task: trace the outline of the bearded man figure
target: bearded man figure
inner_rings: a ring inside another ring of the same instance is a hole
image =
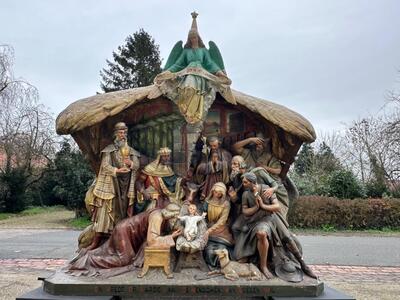
[[[274,191],[280,203],[281,207],[279,214],[283,221],[283,222],[287,224],[287,215],[291,201],[295,201],[298,197],[298,192],[296,187],[287,175],[283,182],[280,176],[282,170],[281,163],[277,158],[273,156],[271,149],[272,145],[270,139],[265,139],[258,137],[253,137],[238,142],[233,145],[233,149],[243,157],[249,169],[252,172],[256,174],[259,183],[264,183],[274,188]],[[248,149],[247,146],[251,146]]]
[[[280,162],[274,155],[273,157],[271,146],[272,148],[271,140],[258,137],[252,137],[235,143],[232,147],[235,152],[243,157],[249,169],[252,169],[256,167],[263,167],[276,181],[280,181],[279,175],[282,169]],[[246,147],[250,146],[250,148]]]
[[[158,152],[157,158],[152,162],[144,167],[136,183],[137,195],[137,202],[135,205],[135,212],[138,213],[155,208],[164,208],[170,203],[175,203],[181,206],[182,204],[182,199],[184,196],[184,192],[182,188],[182,179],[175,174],[171,166],[171,150],[167,147],[163,147]]]
[[[139,161],[140,153],[127,145],[127,132],[128,128],[125,123],[121,122],[114,125],[114,143],[107,146],[101,152],[101,165],[93,190],[88,191],[87,199],[90,200],[86,203],[90,209],[95,235],[91,243],[87,249],[90,250],[98,247],[103,237],[110,234],[117,223],[128,216],[131,216],[133,211],[134,193],[135,195],[134,187],[137,171],[140,165]]]
[[[229,178],[230,180],[228,185],[229,187],[228,192],[229,198],[231,202],[230,218],[231,226],[236,219],[240,216],[241,212],[241,202],[242,196],[244,189],[242,182],[242,178],[243,174],[247,172],[247,167],[243,157],[237,155],[232,158],[231,165],[231,172]]]
[[[205,156],[203,152],[202,162],[198,166],[196,170],[196,174],[195,179],[196,183],[202,184],[200,198],[205,199],[209,194],[214,184],[218,182],[222,182],[226,185],[229,181],[229,177],[230,167],[232,156],[229,152],[221,147],[221,143],[217,136],[212,136],[208,138],[208,145],[207,152]]]

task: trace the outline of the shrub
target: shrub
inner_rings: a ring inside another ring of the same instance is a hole
[[[383,195],[388,193],[388,190],[385,184],[378,181],[369,181],[371,182],[367,182],[365,186],[366,190],[366,193],[367,197],[374,198],[381,198]]]
[[[329,187],[328,192],[330,196],[336,197],[342,199],[353,199],[358,197],[362,197],[364,195],[362,186],[352,172],[347,170],[341,169],[343,170],[338,170],[333,172],[329,177],[327,184]]]
[[[400,228],[400,199],[339,199],[330,197],[314,196],[303,196],[291,206],[289,213],[289,222],[291,226],[302,228],[326,228],[330,227],[338,229],[373,229]]]
[[[320,173],[310,174],[306,174],[300,175],[294,172],[290,173],[290,177],[295,183],[298,190],[301,195],[327,195],[329,191],[329,187],[327,183],[329,177],[325,174]]]
[[[2,198],[1,202],[2,205],[1,210],[8,212],[14,213],[19,212],[25,209],[30,203],[28,197],[26,197],[25,191],[22,187],[26,186],[27,178],[24,168],[16,168],[8,170],[0,176],[1,193],[0,197]]]
[[[64,141],[62,145],[61,150],[57,152],[55,160],[47,168],[47,172],[41,183],[41,191],[40,191],[42,203],[46,205],[63,205],[72,210],[79,216],[86,211],[84,202],[85,194],[88,188],[93,181],[94,175],[88,163],[84,158],[81,152],[73,149],[67,141]]]

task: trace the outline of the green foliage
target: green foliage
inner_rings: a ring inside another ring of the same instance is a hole
[[[339,169],[341,169],[341,166],[339,161],[334,155],[332,151],[328,145],[324,142],[322,142],[315,156],[314,164],[316,164],[318,168],[324,171],[324,173],[329,174]]]
[[[63,206],[57,205],[59,206],[32,206],[20,212],[16,213],[0,213],[0,221],[5,220],[11,218],[20,218],[44,214],[50,214],[54,212],[61,212],[66,210],[64,206]],[[26,222],[24,221],[22,220],[22,222]]]
[[[379,197],[379,198],[383,196],[383,194],[387,194],[389,191],[386,184],[385,173],[383,166],[379,163],[377,158],[374,154],[370,154],[369,157],[371,168],[372,174],[372,178],[365,184],[366,186],[366,193],[368,197],[375,198]]]
[[[25,173],[25,168],[8,168],[5,172],[0,174],[0,184],[2,187],[0,196],[2,205],[1,210],[5,212],[15,213],[24,210],[29,204],[26,200],[25,194],[27,182],[27,177]]]
[[[4,220],[9,218],[13,216],[15,214],[7,213],[0,213],[0,220]]]
[[[33,206],[16,213],[0,213],[0,220],[9,219],[7,218],[15,217],[19,217],[36,215],[46,213],[51,213],[57,211],[62,211],[66,209],[62,206],[54,206],[50,207],[44,206]]]
[[[56,155],[55,159],[46,166],[43,170],[39,170],[43,176],[33,183],[28,181],[30,177],[27,174],[26,168],[20,167],[9,168],[4,172],[0,174],[0,212],[19,213],[31,205],[46,206],[62,205],[67,207],[76,211],[84,211],[84,198],[88,187],[93,180],[94,174],[80,152],[76,150],[72,150],[71,145],[66,141],[64,141],[60,150]],[[39,208],[34,209],[25,213],[32,213]]]
[[[303,145],[294,164],[294,171],[290,175],[297,187],[301,195],[329,195],[331,187],[330,186],[331,176],[337,171],[342,170],[342,167],[339,161],[335,156],[327,144],[323,142],[319,147],[318,151],[314,151],[313,147],[309,144],[303,144]]]
[[[353,199],[358,197],[362,197],[364,195],[362,186],[352,172],[347,170],[338,170],[331,173],[327,181],[329,197],[330,196],[336,197],[342,199]]]
[[[305,196],[300,198],[294,204],[289,212],[289,222],[291,226],[302,228],[321,228],[326,231],[347,229],[354,230],[376,229],[379,230],[395,230],[400,228],[400,199],[340,199],[328,197],[314,196]]]
[[[54,206],[50,207],[44,206],[32,206],[34,207],[30,207],[24,210],[17,215],[22,216],[28,216],[46,213],[50,213],[56,211],[61,211],[66,209],[62,206]]]
[[[290,174],[290,177],[295,183],[300,195],[328,195],[328,184],[327,186],[328,175],[326,174],[315,173],[309,174],[300,175],[295,172]]]
[[[380,198],[385,194],[389,193],[388,189],[385,183],[384,182],[380,182],[375,180],[371,180],[365,184],[366,194],[367,197],[374,198]]]
[[[113,58],[114,62],[107,60],[108,67],[103,69],[100,73],[102,79],[101,86],[102,90],[107,93],[108,92],[151,85],[155,76],[161,72],[161,61],[159,47],[155,42],[151,35],[142,29],[141,29],[132,35],[128,36],[124,45],[118,47],[118,50],[113,52]]]
[[[309,144],[303,144],[295,162],[294,165],[295,170],[297,174],[302,175],[307,174],[311,172],[313,168],[314,155],[314,151],[311,145]]]
[[[300,151],[297,159],[294,165],[294,172],[290,176],[295,182],[301,195],[316,195],[331,196],[343,199],[348,198],[352,199],[357,197],[361,197],[365,196],[364,188],[351,171],[344,169],[339,160],[334,155],[329,146],[323,141],[316,152],[308,143],[303,145]]]
[[[84,200],[86,191],[94,179],[94,174],[86,160],[84,158],[80,151],[72,149],[70,144],[66,141],[64,141],[60,151],[56,153],[56,157],[53,163],[49,164],[46,175],[42,181],[41,190],[43,201],[46,205],[63,205],[73,210],[78,211],[84,208]]]
[[[89,217],[85,216],[81,217],[78,217],[71,220],[68,223],[70,226],[76,229],[83,229],[90,225],[92,223]]]
[[[321,226],[322,231],[327,232],[335,232],[336,230],[337,229],[333,226],[328,224],[325,224]]]
[[[391,197],[396,198],[400,198],[400,186],[397,185],[397,186],[392,187],[389,191]]]

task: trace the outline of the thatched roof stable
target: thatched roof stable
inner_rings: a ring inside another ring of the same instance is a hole
[[[97,124],[108,118],[116,115],[140,101],[150,101],[160,96],[160,90],[154,85],[144,87],[96,95],[76,101],[70,105],[57,117],[56,128],[58,134],[72,134],[86,128]],[[260,115],[264,119],[299,139],[300,141],[309,143],[314,141],[316,137],[314,129],[308,120],[299,114],[281,105],[242,93],[238,91],[231,90],[238,104],[243,106],[255,113]]]
[[[122,120],[130,122],[136,122],[126,117],[131,113],[137,111],[139,116],[145,110],[156,108],[158,103],[173,102],[165,97],[156,85],[96,95],[76,101],[70,105],[56,118],[56,129],[58,134],[71,134],[92,165],[93,169],[97,172],[99,166],[101,150],[110,142],[109,133],[112,129],[113,123]],[[232,90],[238,109],[247,111],[258,123],[261,130],[266,130],[272,141],[272,152],[277,158],[286,163],[281,174],[286,174],[302,143],[309,143],[315,140],[315,132],[309,121],[297,113],[281,105]],[[223,97],[218,97],[228,106],[233,104],[226,102]]]

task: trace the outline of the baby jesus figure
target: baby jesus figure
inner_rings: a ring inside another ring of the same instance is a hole
[[[205,219],[206,214],[205,212],[201,215],[197,215],[197,209],[195,204],[189,204],[188,209],[189,215],[182,216],[178,216],[178,219],[184,222],[185,223],[184,232],[184,237],[187,241],[191,241],[195,239],[197,237],[198,233],[198,222]]]

